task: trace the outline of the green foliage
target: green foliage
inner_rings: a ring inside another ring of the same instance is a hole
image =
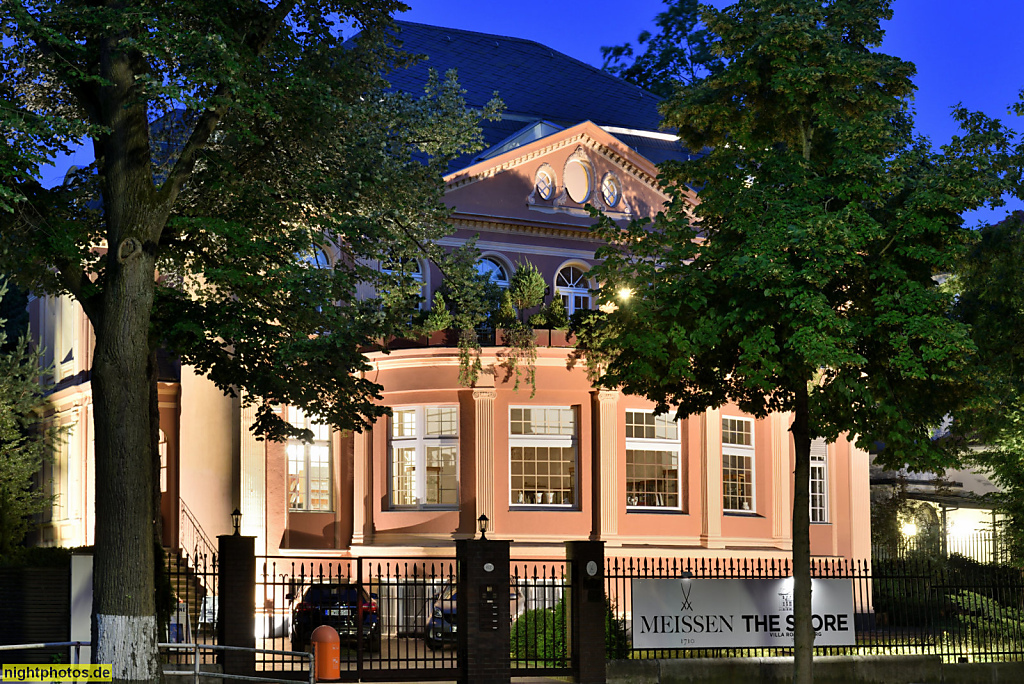
[[[566,666],[568,657],[567,642],[567,608],[563,597],[553,609],[541,608],[525,611],[513,624],[511,635],[511,654],[514,659],[535,661],[544,666],[559,667]],[[624,619],[617,618],[611,601],[605,597],[605,659],[627,659],[632,649]]]
[[[406,270],[377,268],[420,258],[444,265],[449,256],[436,242],[449,231],[441,177],[450,159],[480,146],[477,116],[495,116],[501,104],[495,100],[481,113],[466,110],[456,75],[431,73],[421,95],[391,92],[384,73],[419,59],[398,50],[390,15],[399,3],[286,3],[275,7],[192,0],[164,13],[112,12],[78,2],[5,3],[0,11],[5,35],[0,60],[6,67],[4,120],[16,143],[53,155],[70,129],[93,137],[97,161],[54,189],[43,189],[32,173],[19,172],[0,181],[17,200],[1,223],[0,262],[23,287],[42,293],[72,292],[96,327],[98,348],[106,343],[101,314],[113,272],[92,245],[144,244],[164,277],[154,287],[149,345],[164,344],[230,394],[244,387],[243,401],[257,404],[257,434],[280,439],[293,432],[271,409],[278,403],[298,404],[341,428],[361,427],[380,414],[377,385],[357,377],[365,362],[357,350],[377,340],[410,334],[420,289]],[[359,37],[342,48],[341,25],[358,25]],[[44,136],[33,123],[42,117],[62,124]],[[324,253],[333,268],[311,268],[308,255]],[[19,167],[36,169],[34,156]]]
[[[960,414],[955,427],[965,442],[981,447],[969,452],[967,456],[971,463],[989,473],[1002,492],[992,498],[1009,519],[1004,528],[1004,539],[1014,559],[1024,560],[1024,277],[1020,265],[1024,260],[1024,212],[1017,211],[999,224],[984,227],[976,233],[970,249],[959,263],[949,285],[958,295],[954,309],[955,317],[971,326],[972,338],[978,349],[975,370],[980,390],[978,398],[967,411]]]
[[[954,111],[964,132],[936,153],[925,140],[913,139],[909,103],[914,65],[876,51],[891,13],[889,0],[742,0],[721,11],[705,6],[701,15],[725,68],[675,92],[662,106],[665,126],[675,128],[688,148],[705,152],[697,159],[659,166],[659,180],[671,199],[652,230],[644,221],[623,228],[606,217],[594,229],[608,244],[595,271],[601,305],[612,305],[623,282],[635,292],[632,298],[604,316],[603,335],[592,336],[584,353],[603,363],[601,384],[651,398],[659,408],[685,416],[733,402],[752,416],[791,411],[796,459],[793,510],[797,682],[809,681],[811,653],[808,508],[809,449],[812,438],[850,434],[862,449],[885,445],[879,458],[886,464],[935,471],[952,457],[931,435],[946,415],[964,405],[972,344],[967,326],[948,317],[952,297],[932,277],[950,270],[968,238],[959,214],[998,199],[1011,180],[1013,133],[983,115]]]
[[[600,48],[604,59],[603,69],[662,97],[668,97],[676,87],[694,84],[709,74],[719,71],[723,66],[722,59],[712,51],[712,36],[700,23],[698,0],[664,0],[668,8],[654,17],[658,33],[644,31],[638,36],[636,50],[631,43]]]
[[[561,297],[556,296],[539,312],[531,316],[529,320],[530,325],[535,328],[540,328],[558,330],[568,329],[569,325],[569,319],[563,303]]]
[[[1024,626],[1020,607],[1024,596],[1020,569],[1012,566],[980,563],[972,559],[954,554],[947,559],[922,557],[906,560],[874,560],[872,566],[872,605],[883,627],[907,628],[928,638],[941,633],[942,638],[966,648],[973,643],[986,644],[986,649],[1010,635],[1019,634]]]
[[[625,619],[617,617],[615,607],[606,595],[605,600],[605,615],[605,656],[607,660],[616,660],[628,658],[632,650],[632,644],[626,628]]]
[[[70,557],[77,551],[92,551],[91,547],[82,547],[78,549],[74,549],[63,547],[46,547],[29,546],[16,548],[11,554],[0,554],[0,567],[43,568],[70,568]]]
[[[10,352],[16,347],[18,340],[29,332],[29,316],[27,307],[28,299],[27,294],[0,276],[0,305],[0,336],[3,340],[0,344],[0,352]]]
[[[732,400],[754,415],[796,409],[796,399],[807,393],[810,438],[852,432],[862,448],[884,442],[886,463],[939,466],[946,457],[929,437],[944,415],[962,401],[965,366],[972,350],[967,328],[947,317],[951,298],[931,277],[949,268],[968,238],[958,214],[1000,194],[1004,186],[1010,132],[976,114],[957,113],[967,130],[938,154],[910,136],[908,105],[913,65],[865,48],[881,42],[881,21],[891,15],[886,2],[855,3],[838,0],[826,4],[802,1],[775,12],[772,3],[741,2],[720,13],[706,7],[703,16],[728,67],[696,85],[682,89],[662,107],[668,125],[676,126],[691,149],[710,148],[699,160],[661,166],[661,179],[672,200],[652,231],[643,221],[622,229],[606,218],[595,229],[608,243],[594,277],[603,284],[600,301],[611,304],[621,282],[640,284],[630,301],[605,317],[603,338],[592,341],[594,352],[607,360],[605,383],[647,396],[686,415]],[[701,187],[700,203],[694,208],[691,187]]]
[[[566,633],[566,606],[563,598],[553,609],[541,608],[528,610],[519,616],[513,624],[511,634],[511,652],[513,659],[533,661],[540,666],[563,667],[568,664],[568,655]]]
[[[537,356],[535,334],[532,324],[527,317],[527,310],[536,307],[543,302],[546,286],[542,275],[536,266],[528,262],[520,263],[510,278],[509,286],[503,294],[501,306],[498,312],[497,325],[505,330],[502,343],[508,347],[501,364],[506,373],[506,380],[515,375],[514,390],[518,391],[521,375],[525,373],[525,381],[531,388],[531,398],[536,390],[535,376],[536,372],[535,363]]]
[[[450,232],[442,176],[450,160],[481,146],[477,117],[496,115],[501,103],[492,101],[482,112],[467,110],[455,74],[431,73],[420,95],[391,91],[385,73],[419,59],[400,50],[391,14],[405,7],[396,0],[263,3],[192,0],[131,8],[74,0],[11,0],[0,3],[0,122],[6,141],[0,155],[0,268],[22,288],[40,294],[70,294],[80,303],[96,334],[92,368],[97,477],[114,495],[96,498],[97,614],[124,615],[123,595],[132,595],[133,610],[155,615],[153,573],[126,570],[150,555],[147,537],[153,535],[151,489],[156,412],[149,364],[157,348],[164,346],[226,393],[255,408],[254,433],[270,439],[312,436],[283,421],[275,406],[290,404],[339,429],[362,429],[384,414],[379,387],[361,373],[369,367],[360,349],[417,331],[420,290],[408,265],[418,259],[442,264],[446,255],[438,240]],[[83,135],[95,159],[55,188],[42,187],[37,170]],[[157,673],[156,634],[138,634],[135,665]],[[115,646],[99,635],[96,653],[112,653]],[[358,37],[346,42],[343,27],[359,29]]]
[[[63,431],[56,426],[45,424],[43,416],[49,405],[44,387],[39,384],[41,353],[30,348],[27,334],[23,334],[9,350],[0,352],[0,557],[9,556],[23,544],[26,533],[34,526],[33,516],[42,512],[52,503],[52,499],[36,482],[44,463],[51,458],[51,452],[58,439],[63,439]],[[5,335],[0,329],[0,349],[7,349]],[[5,285],[0,281],[0,299],[5,297]]]
[[[501,290],[487,275],[479,273],[475,265],[479,256],[473,240],[448,254],[442,268],[444,280],[440,289],[435,293],[432,309],[428,315],[427,330],[452,330],[456,331],[460,360],[460,385],[470,386],[475,383],[482,368],[480,359],[481,347],[477,330],[492,324],[501,299]]]
[[[933,509],[926,503],[908,498],[905,481],[901,479],[898,483],[887,490],[877,486],[872,486],[871,509],[871,535],[873,558],[901,558],[914,557],[938,559],[941,551],[940,538],[941,531]],[[906,539],[901,527],[906,522],[913,522],[918,530],[912,543]]]

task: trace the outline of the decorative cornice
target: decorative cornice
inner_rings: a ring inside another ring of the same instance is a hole
[[[573,145],[585,145],[604,158],[614,163],[634,177],[640,180],[663,197],[667,197],[657,185],[656,176],[646,171],[609,146],[604,142],[597,139],[583,129],[575,134],[509,159],[502,163],[488,167],[476,173],[463,175],[457,173],[446,184],[446,190],[461,188],[492,177],[522,165],[530,161]],[[610,136],[614,134],[605,133]]]
[[[499,232],[543,235],[591,241],[597,244],[604,241],[591,237],[588,226],[568,227],[563,224],[553,224],[544,225],[537,223],[531,224],[525,223],[520,219],[510,218],[506,221],[494,220],[498,217],[487,219],[462,217],[455,215],[452,222],[456,229],[463,228],[470,230],[489,230],[495,232]],[[502,245],[506,249],[514,247],[518,249],[520,245],[510,245]],[[444,240],[449,238],[445,238],[439,243],[444,244]]]

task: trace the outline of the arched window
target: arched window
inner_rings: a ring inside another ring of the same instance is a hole
[[[568,265],[559,270],[555,282],[557,295],[561,298],[567,314],[571,315],[577,311],[589,309],[591,302],[587,272],[578,266]]]
[[[426,298],[426,281],[424,272],[419,261],[413,258],[403,258],[401,259],[382,262],[381,267],[381,271],[390,275],[398,275],[403,274],[414,282],[419,285],[421,300],[416,308],[422,310],[424,306]]]
[[[481,275],[489,276],[490,281],[505,290],[509,285],[509,276],[508,271],[504,265],[496,259],[492,257],[483,257],[476,262],[477,272]]]

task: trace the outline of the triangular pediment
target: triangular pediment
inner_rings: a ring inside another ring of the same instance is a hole
[[[526,224],[557,224],[582,227],[594,224],[586,205],[592,206],[614,219],[624,221],[657,215],[668,199],[657,185],[657,168],[652,162],[624,143],[614,134],[590,122],[584,122],[501,151],[447,176],[445,202],[454,208],[457,217]],[[671,138],[665,134],[630,131],[633,135],[645,134]]]

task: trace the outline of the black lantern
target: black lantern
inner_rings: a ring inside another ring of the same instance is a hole
[[[486,540],[485,532],[486,534],[487,525],[489,521],[486,515],[481,514],[478,519],[479,528],[480,534],[480,540]]]
[[[234,530],[234,536],[239,536],[240,532],[240,522],[242,515],[237,506],[231,514],[231,517]]]

